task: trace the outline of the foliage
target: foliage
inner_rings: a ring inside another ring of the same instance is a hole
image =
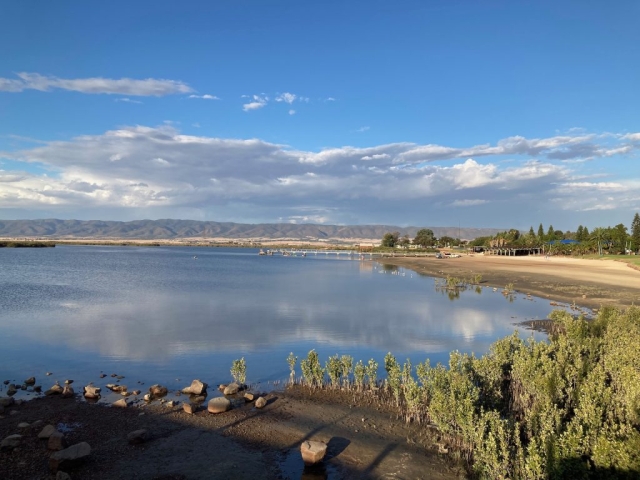
[[[290,379],[291,383],[293,383],[295,379],[295,366],[297,362],[298,358],[298,357],[293,354],[293,352],[291,352],[287,358],[287,362],[289,366],[290,372]]]
[[[631,237],[632,247],[634,251],[640,250],[640,214],[635,213],[631,226]]]
[[[349,377],[352,372],[353,368],[353,357],[348,355],[342,355],[340,359],[341,367],[341,375],[344,383],[347,387],[349,384]]]
[[[246,363],[244,357],[240,358],[242,359],[237,360],[233,360],[230,372],[235,382],[240,384],[244,384],[246,380]]]
[[[374,389],[377,385],[377,379],[378,363],[374,359],[370,359],[366,367],[366,372],[368,384],[370,389]]]
[[[322,387],[324,383],[324,370],[321,365],[319,359],[317,352],[314,350],[310,350],[306,359],[303,359],[300,363],[304,379],[307,384],[312,387]]]
[[[418,245],[424,248],[431,246],[435,244],[435,237],[434,232],[430,229],[419,229],[413,241],[414,245]]]
[[[399,232],[388,232],[386,233],[385,233],[382,239],[381,246],[384,247],[394,247],[398,244],[399,238]]]
[[[335,388],[339,387],[340,383],[340,379],[342,375],[342,364],[340,358],[338,354],[330,357],[326,363],[326,371],[330,379],[332,387]]]
[[[379,390],[380,397],[393,402],[407,422],[428,421],[439,429],[441,438],[464,454],[477,477],[490,479],[599,478],[637,478],[640,473],[640,355],[640,307],[631,307],[625,311],[606,306],[600,310],[596,319],[575,318],[565,311],[552,312],[553,327],[547,341],[523,340],[516,334],[496,341],[481,358],[452,351],[448,368],[440,364],[432,367],[428,360],[413,367],[408,359],[402,367],[390,352],[384,358],[388,389]],[[362,390],[366,373],[372,388],[376,382],[377,363],[371,359],[367,366],[358,360],[354,369],[355,386]],[[343,374],[337,354],[326,363],[331,377]],[[317,363],[317,353],[315,357],[302,362]],[[307,377],[308,366],[303,366],[303,374]]]

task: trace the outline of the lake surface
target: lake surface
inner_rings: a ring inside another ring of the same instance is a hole
[[[513,325],[523,320],[545,318],[553,308],[543,299],[528,300],[520,293],[510,300],[491,288],[461,292],[459,298],[451,300],[446,292],[436,291],[434,279],[378,263],[323,255],[302,257],[258,256],[256,250],[223,248],[62,246],[39,249],[0,249],[0,381],[10,379],[20,383],[33,374],[46,390],[56,380],[75,379],[78,389],[89,380],[101,385],[114,379],[98,380],[99,372],[125,374],[130,390],[136,382],[161,383],[172,389],[185,386],[196,377],[212,385],[230,381],[230,362],[243,356],[247,361],[247,382],[264,384],[288,378],[287,354],[293,352],[302,359],[312,347],[319,352],[322,363],[332,354],[350,354],[357,360],[377,359],[382,377],[384,353],[391,351],[402,362],[408,357],[415,364],[428,358],[446,363],[451,350],[483,354],[492,341],[519,329],[525,337],[533,334]]]

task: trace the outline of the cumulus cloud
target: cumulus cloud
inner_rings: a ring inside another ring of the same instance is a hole
[[[254,110],[260,109],[266,106],[270,98],[266,96],[256,95],[252,95],[252,101],[247,103],[243,104],[243,110],[246,112]],[[245,97],[247,96],[242,96]]]
[[[79,92],[87,94],[115,94],[137,96],[161,96],[190,93],[194,90],[184,82],[173,80],[148,78],[143,80],[127,78],[113,79],[100,77],[65,79],[53,76],[46,76],[36,73],[21,72],[16,74],[17,79],[0,78],[0,91],[15,92],[21,92],[25,90],[49,91],[53,89],[58,89]]]
[[[284,102],[288,104],[291,104],[296,100],[297,96],[296,94],[286,92],[276,96],[275,101],[278,102]]]
[[[291,109],[288,111],[289,115],[294,115],[296,114],[296,110],[292,109]]]
[[[220,100],[220,98],[216,96],[208,94],[200,95],[193,94],[188,97],[189,98],[199,99],[212,100]]]
[[[606,151],[619,150],[618,156],[631,154],[618,143],[628,141],[617,137],[608,144],[598,144],[593,136],[530,139],[511,137],[494,145],[455,147],[429,144],[397,143],[365,147],[329,148],[314,152],[254,139],[230,139],[182,134],[174,125],[165,125],[158,127],[132,126],[109,131],[99,135],[85,135],[66,141],[56,141],[13,152],[0,152],[0,156],[13,160],[12,165],[24,165],[23,171],[0,171],[0,204],[5,207],[37,208],[47,205],[87,208],[91,206],[146,209],[163,208],[163,213],[178,208],[228,207],[273,219],[280,217],[296,221],[337,221],[341,218],[357,219],[364,212],[419,215],[429,208],[464,207],[465,212],[488,207],[496,211],[531,209],[531,205],[546,204],[557,210],[576,211],[616,204],[630,208],[638,203],[639,179],[587,178],[578,174],[556,154],[558,149],[569,149],[577,145],[592,144],[587,153],[604,157]],[[48,176],[29,172],[28,164],[36,164],[48,171]],[[512,162],[492,161],[491,155],[500,159],[511,151]],[[311,211],[296,210],[302,205],[310,205]],[[584,150],[573,148],[575,155],[585,154]]]

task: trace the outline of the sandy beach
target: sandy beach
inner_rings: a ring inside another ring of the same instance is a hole
[[[453,276],[469,278],[476,274],[482,274],[482,285],[504,288],[508,283],[513,283],[515,291],[523,293],[591,308],[599,308],[604,305],[625,306],[638,303],[640,299],[640,272],[625,263],[611,260],[581,259],[566,257],[525,256],[516,257],[473,255],[464,255],[460,258],[438,259],[431,257],[389,257],[378,260],[380,263],[396,265],[411,269],[419,273],[439,277]]]

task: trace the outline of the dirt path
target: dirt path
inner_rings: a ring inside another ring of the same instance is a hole
[[[502,288],[509,283],[513,283],[516,290],[525,293],[597,309],[602,305],[628,306],[640,301],[640,272],[624,263],[608,260],[591,260],[557,257],[548,258],[535,256],[521,257],[510,257],[477,255],[446,259],[399,257],[380,259],[380,263],[402,266],[423,274],[440,277],[444,277],[448,275],[468,278],[475,274],[482,274],[482,284]]]
[[[459,463],[437,453],[431,431],[422,425],[408,425],[398,419],[392,409],[379,405],[368,395],[330,391],[312,392],[305,388],[297,387],[286,392],[271,393],[266,408],[258,410],[247,404],[220,415],[213,415],[203,409],[192,415],[185,414],[180,405],[170,408],[157,404],[121,409],[69,399],[46,397],[8,408],[18,413],[0,418],[0,439],[16,433],[24,434],[21,446],[13,451],[0,452],[0,477],[19,479],[53,479],[47,466],[49,454],[45,441],[36,437],[45,424],[52,424],[64,429],[67,443],[89,442],[92,449],[90,457],[72,468],[65,469],[72,479],[281,479],[404,478],[409,479],[430,478],[453,479],[465,475]],[[320,467],[305,468],[300,457],[300,443],[307,439],[319,440],[328,443],[328,453]],[[135,447],[127,443],[127,433],[142,428],[149,430],[150,440]],[[32,423],[41,419],[43,424],[24,430],[17,427],[20,422]]]

